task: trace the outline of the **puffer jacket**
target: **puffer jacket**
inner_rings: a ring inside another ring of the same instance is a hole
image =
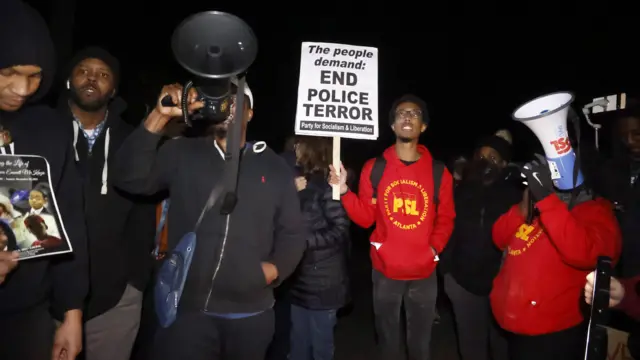
[[[340,201],[332,200],[332,189],[327,183],[325,174],[317,173],[307,177],[307,188],[299,192],[302,211],[306,222],[308,232],[307,239],[307,247],[302,260],[291,283],[291,302],[296,305],[315,310],[339,309],[349,301],[349,283],[347,265],[347,259],[349,251],[349,221]]]

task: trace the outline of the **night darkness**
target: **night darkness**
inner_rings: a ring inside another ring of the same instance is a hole
[[[301,41],[320,41],[379,47],[379,83],[381,135],[378,141],[343,141],[343,161],[356,168],[366,159],[377,155],[394,140],[386,123],[390,104],[397,97],[409,91],[428,101],[432,122],[423,140],[437,158],[446,159],[469,150],[478,138],[505,126],[513,132],[516,152],[521,157],[529,157],[537,141],[527,129],[511,120],[510,113],[521,103],[539,95],[558,90],[571,90],[578,96],[575,105],[582,106],[594,97],[623,92],[633,95],[639,87],[636,57],[629,48],[632,33],[622,28],[633,24],[625,19],[580,18],[514,17],[497,14],[472,21],[464,17],[434,16],[390,16],[385,6],[368,3],[363,9],[356,3],[325,2],[321,8],[313,3],[293,8],[282,2],[235,6],[206,1],[185,1],[143,6],[143,2],[115,0],[107,2],[77,1],[75,19],[69,14],[75,0],[30,0],[50,22],[61,60],[70,58],[72,52],[88,45],[104,46],[120,59],[123,70],[120,93],[130,106],[125,116],[132,123],[140,121],[147,104],[152,105],[162,85],[178,81],[183,82],[190,77],[174,61],[170,48],[170,37],[177,24],[190,14],[210,10],[230,12],[244,19],[253,29],[259,40],[258,57],[247,77],[256,99],[256,113],[249,130],[249,139],[264,140],[275,150],[281,150],[285,137],[293,133]]]

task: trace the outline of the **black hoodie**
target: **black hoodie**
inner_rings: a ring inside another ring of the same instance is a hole
[[[284,160],[262,143],[246,146],[240,162],[238,185],[238,202],[234,212],[228,216],[220,215],[220,201],[205,215],[197,233],[198,241],[180,303],[180,312],[205,311],[222,314],[258,312],[272,307],[274,299],[271,286],[267,286],[260,262],[272,262],[279,270],[279,280],[283,280],[291,274],[300,260],[305,247],[306,232],[303,224],[299,202],[292,174]],[[214,185],[223,178],[225,166],[223,154],[211,138],[181,138],[169,140],[160,146],[161,136],[151,133],[140,125],[125,142],[116,155],[116,185],[131,193],[152,194],[169,189],[171,200],[168,217],[170,221],[168,240],[169,249],[173,249],[185,234],[192,231]]]
[[[115,177],[113,163],[116,152],[134,128],[123,121],[119,115],[126,109],[126,104],[119,96],[111,102],[105,125],[89,153],[88,142],[71,113],[67,96],[62,96],[59,106],[59,112],[67,119],[66,128],[72,139],[77,156],[76,164],[83,179],[84,189],[77,191],[84,196],[84,212],[86,219],[88,238],[90,278],[90,288],[84,319],[88,320],[104,313],[114,307],[119,301],[128,283],[143,292],[148,282],[152,266],[152,260],[150,254],[154,244],[155,222],[155,204],[152,200],[133,196],[113,187],[112,180]]]
[[[500,268],[502,253],[493,243],[492,232],[493,225],[501,215],[505,213],[522,198],[522,192],[509,180],[502,178],[487,186],[480,183],[464,179],[454,190],[454,195],[456,214],[456,221],[453,233],[441,257],[440,268],[443,274],[451,273],[457,283],[470,292],[479,296],[488,296],[492,287],[492,283]]]
[[[30,154],[42,156],[48,160],[53,188],[60,213],[73,248],[73,253],[32,259],[21,261],[0,288],[0,316],[26,310],[50,302],[57,317],[69,310],[82,308],[88,289],[86,231],[83,213],[78,210],[83,208],[82,195],[76,190],[82,186],[80,178],[75,167],[70,134],[65,131],[64,122],[54,110],[44,106],[26,106],[17,111],[9,113],[0,111],[0,124],[12,134],[14,154]],[[37,12],[25,4],[16,0],[3,1],[0,17],[0,42],[4,48],[0,52],[0,69],[18,65],[37,65],[43,68],[42,84],[35,96],[44,96],[53,77],[53,46],[44,21]]]

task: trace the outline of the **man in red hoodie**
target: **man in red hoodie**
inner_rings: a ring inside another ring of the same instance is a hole
[[[494,243],[501,249],[507,249],[507,254],[500,272],[494,281],[490,296],[493,313],[500,326],[508,332],[510,360],[575,360],[583,358],[586,338],[586,326],[581,308],[581,297],[585,276],[596,267],[598,256],[608,256],[615,262],[619,258],[621,247],[621,235],[611,204],[602,198],[594,198],[588,190],[577,188],[570,192],[559,192],[554,189],[548,165],[542,156],[538,156],[538,160],[527,164],[522,171],[529,185],[521,204],[514,206],[495,223],[493,229]],[[534,217],[530,224],[527,224],[529,196],[532,196],[539,215]]]
[[[370,252],[373,265],[373,298],[376,328],[381,358],[385,360],[406,360],[405,345],[410,359],[425,360],[430,358],[430,341],[437,294],[437,279],[435,269],[439,254],[444,248],[453,230],[455,215],[452,189],[453,183],[451,174],[444,168],[440,182],[437,209],[434,200],[434,188],[433,159],[427,148],[418,143],[419,137],[427,128],[429,120],[426,104],[416,96],[406,95],[394,102],[390,114],[390,124],[396,136],[396,144],[384,151],[385,166],[378,184],[376,197],[374,196],[371,175],[376,159],[372,159],[365,163],[360,177],[359,194],[352,193],[347,186],[347,173],[342,166],[339,178],[331,167],[330,184],[340,186],[341,200],[350,218],[361,227],[368,228],[375,223],[376,227],[370,238],[371,248]],[[403,323],[401,310],[404,303],[407,329],[400,328]]]

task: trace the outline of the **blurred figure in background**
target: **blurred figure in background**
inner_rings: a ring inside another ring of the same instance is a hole
[[[337,319],[337,311],[348,303],[349,291],[349,282],[347,264],[349,241],[349,220],[340,202],[332,199],[332,187],[327,184],[328,168],[332,158],[332,147],[330,138],[299,136],[295,145],[296,162],[302,175],[295,178],[302,210],[308,231],[307,240],[307,248],[292,280],[291,289],[291,360],[332,360],[334,352],[334,329]]]
[[[491,313],[489,298],[493,280],[499,270],[503,253],[494,245],[492,238],[492,227],[498,218],[521,200],[521,191],[506,179],[505,172],[511,157],[511,136],[505,136],[505,131],[501,131],[482,140],[477,146],[473,158],[464,169],[464,175],[454,191],[454,197],[457,217],[453,233],[441,257],[440,270],[444,277],[444,288],[452,304],[457,328],[459,350],[462,360],[508,360],[506,342]]]

